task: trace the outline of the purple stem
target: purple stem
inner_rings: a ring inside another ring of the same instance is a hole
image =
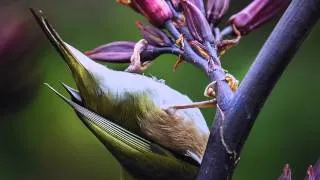
[[[183,51],[176,47],[159,47],[155,48],[155,50],[156,51],[161,54],[168,53],[178,55],[183,54]]]
[[[225,27],[221,32],[220,35],[222,40],[223,39],[225,39],[223,38],[229,35],[233,35],[233,30],[232,26],[228,25],[230,26]]]
[[[227,109],[228,106],[230,101],[234,94],[228,84],[225,80],[226,75],[221,66],[212,71],[209,71],[208,66],[208,61],[199,56],[191,47],[186,39],[184,41],[184,52],[183,56],[186,61],[197,66],[199,68],[206,74],[211,82],[216,80],[216,87],[217,101],[221,109]],[[172,23],[172,22],[169,21],[165,24],[167,29],[174,37],[176,39],[179,37],[180,33]]]

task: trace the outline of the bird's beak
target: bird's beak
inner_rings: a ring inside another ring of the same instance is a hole
[[[33,9],[30,9],[31,12],[39,25],[51,43],[59,53],[68,66],[72,73],[76,83],[81,95],[83,102],[89,102],[90,98],[95,96],[98,88],[97,81],[94,76],[95,72],[101,68],[107,69],[107,68],[95,62],[89,58],[81,52],[75,48],[63,41],[57,32],[53,28],[44,15],[41,10],[37,11]]]

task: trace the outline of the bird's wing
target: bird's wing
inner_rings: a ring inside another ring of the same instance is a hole
[[[57,95],[76,111],[79,115],[83,117],[86,124],[95,126],[103,131],[110,136],[111,136],[117,140],[115,141],[119,141],[137,150],[152,153],[167,154],[169,156],[170,152],[151,142],[131,132],[112,122],[93,112],[74,102],[68,99],[61,94],[48,84],[44,84],[47,86]],[[77,91],[66,85],[64,85],[68,90],[69,93],[72,92],[74,98],[78,96]]]
[[[93,112],[70,100],[65,97],[54,89],[50,85],[46,84],[50,89],[76,111],[80,118],[96,137],[105,145],[124,167],[123,171],[130,171],[130,175],[135,172],[148,169],[152,162],[153,169],[157,172],[161,170],[168,171],[182,171],[191,175],[195,175],[197,171],[197,167],[183,161],[178,158],[172,153],[156,144],[138,136]],[[77,94],[76,90],[73,89],[66,85],[65,85],[69,93],[71,90],[73,95]]]
[[[182,174],[188,173],[187,174],[193,177],[198,171],[198,167],[193,165],[195,163],[188,163],[176,157],[176,155],[156,144],[138,136],[132,133],[112,122],[91,111],[68,99],[55,90],[50,85],[46,84],[49,88],[75,110],[80,117],[80,118],[97,138],[105,145],[124,167],[124,170],[129,171],[131,174],[137,171],[145,171],[152,166],[151,171],[158,172],[162,170],[165,172],[169,171],[171,172],[182,172]],[[77,94],[76,90],[72,89],[66,85],[69,90],[73,91],[73,94]],[[179,173],[175,176],[182,175]]]
[[[64,83],[61,83],[66,90],[69,94],[71,96],[71,100],[76,103],[82,106],[83,105],[83,101],[79,92],[79,91],[71,87]]]
[[[197,155],[192,152],[187,150],[188,151],[181,152],[171,151],[176,157],[184,160],[190,163],[195,165],[199,165],[201,164],[201,160]],[[71,100],[75,102],[80,105],[82,105],[82,100],[80,95],[78,91],[79,90],[74,89],[66,84],[64,83],[62,83],[63,87],[64,87],[71,97]],[[156,144],[153,143],[147,140],[144,141],[148,141],[146,142],[150,143],[150,146],[152,150],[153,151],[158,151],[153,147],[157,147]],[[82,116],[76,109],[76,113],[82,118]]]

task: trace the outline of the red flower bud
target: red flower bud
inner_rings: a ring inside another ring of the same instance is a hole
[[[129,6],[146,17],[150,22],[151,23],[157,26],[161,26],[168,20],[172,18],[172,13],[170,8],[167,3],[163,0],[116,0],[120,3]]]
[[[242,35],[248,33],[254,29],[257,28],[267,22],[288,6],[290,2],[290,0],[255,0],[252,2],[245,8],[230,18],[230,22],[236,26],[238,28]]]

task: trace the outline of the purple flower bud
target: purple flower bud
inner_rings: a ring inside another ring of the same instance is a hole
[[[242,35],[246,34],[253,30],[253,29],[257,28],[267,22],[288,6],[290,2],[290,0],[255,0],[252,2],[245,8],[230,18],[230,22],[236,26],[240,31]]]
[[[163,0],[116,0],[120,3],[129,6],[146,17],[150,22],[151,23],[157,26],[161,26],[168,20],[172,18],[172,13],[170,8],[167,3]]]
[[[203,14],[205,14],[204,9],[204,7],[203,0],[186,0],[188,1],[195,5]]]
[[[203,0],[186,0],[187,1],[188,1],[193,4],[204,14],[205,14],[205,10]],[[172,1],[171,2],[174,8],[179,9],[181,8],[181,2],[185,0],[170,0],[168,1]]]
[[[306,175],[305,180],[316,180],[320,179],[320,160],[318,160],[316,164],[314,166],[310,165],[307,171],[307,177]]]
[[[159,29],[155,27],[148,25],[144,25],[139,21],[136,22],[136,23],[141,32],[141,33],[144,39],[148,41],[148,44],[165,47],[166,46],[171,46],[172,44],[172,42],[166,34]]]
[[[208,22],[213,23],[214,25],[218,24],[220,20],[226,12],[228,10],[229,6],[229,0],[207,0],[206,7],[206,15]]]
[[[187,0],[182,0],[181,3],[183,10],[184,14],[186,17],[187,25],[194,39],[200,42],[205,42],[203,41],[212,42],[214,41],[214,38],[209,24],[208,23],[206,18],[205,17],[197,7],[192,3]]]
[[[100,46],[90,51],[85,52],[86,55],[90,58],[99,61],[107,62],[120,63],[130,63],[130,59],[132,54],[133,54],[134,47],[136,43],[135,42],[125,41],[117,41],[119,42],[114,42],[103,45]],[[150,45],[148,45],[146,49],[142,51],[141,56],[141,62],[150,61],[154,59],[160,55],[160,53],[156,51],[154,46]]]
[[[307,177],[306,175],[305,180],[316,180],[315,177],[315,173],[312,165],[310,165],[307,171]]]
[[[283,171],[281,175],[278,179],[279,180],[291,180],[291,168],[290,170],[289,164],[286,164],[283,169]]]

